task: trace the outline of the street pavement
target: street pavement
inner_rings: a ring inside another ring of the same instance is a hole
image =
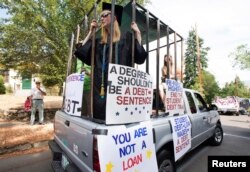
[[[250,116],[246,115],[241,115],[237,116],[233,115],[220,115],[221,121],[223,126],[226,125],[224,126],[229,126],[243,128],[250,129]]]

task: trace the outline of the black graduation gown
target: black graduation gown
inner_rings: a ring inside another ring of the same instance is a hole
[[[106,96],[108,72],[109,56],[109,44],[106,44],[105,59],[103,56],[104,44],[100,44],[100,39],[96,39],[95,44],[96,42],[95,51],[94,70],[94,74],[93,107],[93,114],[94,118],[105,120],[106,114],[105,116],[106,108]],[[129,32],[125,32],[127,33],[123,34],[117,46],[118,60],[117,64],[128,66],[132,66],[132,34]],[[83,62],[91,66],[91,58],[92,40],[85,42],[87,43],[76,50],[75,55],[78,58]],[[135,55],[134,62],[138,64],[142,64],[148,56],[148,54],[143,47],[139,44],[137,40],[135,40]],[[100,96],[100,93],[102,81],[102,71],[104,71],[104,80],[105,96],[103,97]],[[116,42],[113,45],[112,63],[115,63],[115,52]]]

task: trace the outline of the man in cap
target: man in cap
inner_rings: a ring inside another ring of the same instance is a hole
[[[113,27],[113,35],[112,44],[113,48],[112,61],[109,60],[110,38],[111,14],[111,4],[103,3],[103,10],[100,15],[101,19],[101,30],[102,28],[101,39],[97,38],[95,41],[96,47],[95,46],[94,63],[94,77],[93,100],[93,114],[94,118],[105,120],[106,118],[106,99],[108,71],[108,63],[114,63],[127,66],[132,66],[132,33],[128,31],[121,35],[120,29],[123,7],[115,4],[115,13]],[[77,48],[77,50],[75,53],[76,57],[80,59],[83,62],[89,65],[91,64],[91,56],[92,42],[91,38],[94,30],[97,26],[97,22],[94,18],[91,23],[90,30],[88,34],[82,43],[82,46]],[[141,44],[141,34],[137,24],[133,21],[131,24],[131,28],[135,34],[135,44],[134,49],[135,51],[134,62],[138,64],[142,64],[148,56],[145,50]]]
[[[45,94],[46,96],[46,91],[44,87],[41,87],[41,82],[38,78],[35,82],[36,86],[31,90],[32,106],[31,111],[31,115],[30,124],[33,125],[34,125],[36,109],[37,110],[39,111],[39,124],[44,124],[44,101],[43,101]]]

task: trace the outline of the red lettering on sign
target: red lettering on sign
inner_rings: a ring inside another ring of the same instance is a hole
[[[141,163],[142,161],[142,154],[140,154],[132,158],[130,158],[126,161],[123,161],[123,171],[125,171]]]

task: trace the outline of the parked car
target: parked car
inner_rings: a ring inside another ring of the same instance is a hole
[[[249,111],[248,111],[250,107],[250,103],[249,99],[245,98],[240,98],[239,101],[239,114],[244,115],[248,115],[249,113]]]

